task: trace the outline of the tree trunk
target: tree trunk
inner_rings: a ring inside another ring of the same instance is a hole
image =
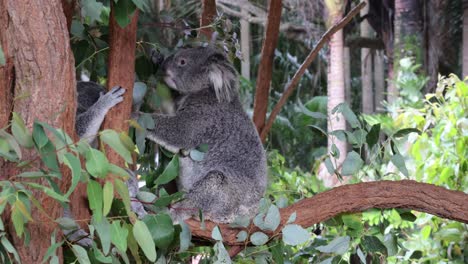
[[[328,99],[327,112],[329,117],[327,127],[328,132],[336,130],[346,130],[346,123],[343,115],[339,114],[332,115],[332,110],[339,104],[345,102],[344,67],[343,59],[344,47],[343,30],[339,30],[331,37],[330,44],[330,55],[328,73],[328,84],[327,93]],[[336,159],[336,168],[340,167],[346,157],[347,151],[346,143],[339,140],[335,137],[330,135],[328,138],[328,151],[331,152],[333,143],[339,149],[339,158]],[[343,4],[340,0],[340,4],[336,4],[332,7],[328,5],[330,18],[329,20],[334,24],[341,20],[343,16],[343,12],[342,10]],[[332,182],[331,186],[335,186],[339,184],[339,182],[336,176],[328,174],[326,177],[332,177],[327,182]]]
[[[14,63],[15,88],[11,91],[11,75],[2,71],[0,88],[2,96],[13,92],[14,97],[25,96],[20,99],[0,106],[3,113],[13,110],[23,118],[27,127],[31,129],[32,125],[35,120],[46,122],[52,126],[61,128],[70,135],[75,135],[74,125],[76,105],[76,90],[74,60],[69,44],[69,39],[66,21],[60,0],[1,0],[1,21],[8,21],[1,24],[2,29],[0,32],[2,43],[6,42],[7,58]],[[23,263],[40,263],[49,245],[49,238],[55,227],[54,223],[37,210],[32,208],[32,218],[36,220],[27,224],[31,237],[28,247],[24,245],[22,240],[16,236],[11,218],[5,222],[14,244],[21,258]],[[62,207],[51,198],[39,192],[33,191],[34,196],[44,207],[49,217],[56,218],[62,214]],[[18,173],[18,169],[12,163],[3,164],[1,171],[8,177]],[[31,159],[35,156],[33,151],[23,150],[23,159]],[[69,175],[64,171],[61,186],[69,182]],[[75,196],[71,198],[71,203],[76,202]],[[13,105],[13,109],[5,109],[9,105]]]
[[[281,18],[282,4],[282,0],[278,0],[270,2],[267,21],[265,38],[263,42],[261,54],[261,59],[257,75],[255,97],[254,101],[253,120],[260,135],[265,123],[267,111],[270,86],[274,57],[274,51],[275,51],[279,36],[279,29]]]
[[[394,70],[393,75],[398,74],[399,62],[401,58],[408,57],[413,57],[416,64],[422,64],[422,54],[423,50],[421,49],[423,43],[422,31],[421,6],[418,0],[395,0],[395,16],[394,29],[395,33],[394,42]],[[394,85],[391,85],[389,92],[389,102],[395,101],[399,93]],[[395,78],[398,76],[392,76]]]
[[[0,47],[4,53],[5,59],[5,65],[0,65],[0,128],[3,128],[7,126],[9,121],[12,109],[13,99],[14,64],[10,46],[7,36],[6,32],[8,28],[9,21],[7,9],[7,0],[0,0]],[[0,160],[0,169],[2,166],[2,160]],[[0,178],[2,178],[1,174]]]
[[[427,31],[426,38],[426,56],[425,69],[429,78],[429,80],[425,87],[425,93],[429,93],[434,92],[438,82],[439,66],[439,62],[440,58],[443,53],[443,46],[444,36],[446,33],[444,23],[445,15],[444,15],[448,2],[447,0],[430,0],[426,5],[426,31]]]
[[[371,49],[367,48],[361,48],[361,71],[362,93],[361,92],[362,99],[362,112],[366,114],[370,114],[374,112],[374,96],[372,80],[372,58]],[[371,38],[372,30],[367,20],[363,20],[360,25],[361,37],[366,38]],[[364,1],[368,4],[361,10],[361,16],[366,15],[369,11],[369,1]]]
[[[383,111],[382,101],[386,100],[385,99],[385,77],[384,62],[384,58],[383,51],[377,50],[376,50],[374,54],[374,77],[375,99],[375,109],[378,113]]]
[[[348,47],[344,47],[344,70],[345,90],[345,101],[350,105],[352,105],[351,90],[352,89],[351,82],[351,59],[350,48]]]
[[[240,31],[241,47],[242,55],[241,70],[241,74],[245,79],[250,80],[250,29],[250,25],[249,21],[246,20],[241,18],[240,21]],[[248,16],[248,13],[246,9],[242,8],[241,12],[244,16]]]
[[[62,6],[63,11],[65,15],[67,23],[67,27],[70,32],[72,21],[73,15],[75,10],[76,2],[76,0],[61,0]]]
[[[209,40],[211,40],[213,31],[211,27],[208,26],[213,23],[217,15],[216,6],[216,0],[202,0],[202,13],[200,19],[200,26],[201,28],[199,34],[199,38],[202,34],[203,35]]]
[[[464,0],[463,5],[464,12],[463,19],[463,78],[468,76],[468,0]]]
[[[120,86],[126,89],[124,96],[124,101],[111,109],[106,116],[103,125],[103,129],[113,129],[118,131],[127,133],[129,128],[128,120],[130,119],[131,114],[133,89],[135,80],[135,59],[136,35],[138,16],[138,9],[133,15],[130,24],[123,28],[120,27],[114,17],[114,12],[113,5],[111,5],[111,12],[109,25],[110,35],[110,46],[108,71],[108,79],[107,86],[109,90],[116,86]],[[110,162],[119,166],[124,167],[125,163],[121,156],[110,148],[106,146],[106,155]]]

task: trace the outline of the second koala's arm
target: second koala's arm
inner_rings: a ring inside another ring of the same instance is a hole
[[[81,138],[85,138],[89,143],[93,142],[105,117],[105,116],[110,109],[117,104],[123,101],[123,95],[126,90],[118,86],[111,89],[111,91],[101,95],[97,101],[90,107],[83,112],[77,113],[75,126],[77,134]]]

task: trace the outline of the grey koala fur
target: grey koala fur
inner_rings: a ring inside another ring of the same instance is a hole
[[[76,117],[75,128],[77,133],[80,138],[86,138],[90,144],[93,142],[105,117],[105,116],[112,107],[123,101],[123,95],[126,90],[119,86],[113,87],[109,92],[102,86],[94,82],[77,82],[77,89],[78,97]]]
[[[198,209],[202,210],[204,217],[213,221],[222,223],[231,222],[238,216],[253,216],[264,193],[267,182],[267,172],[265,152],[254,125],[243,109],[238,96],[238,78],[235,70],[223,53],[212,47],[201,47],[182,50],[164,60],[162,70],[166,84],[181,95],[176,100],[176,111],[174,115],[154,114],[155,128],[148,131],[147,138],[159,144],[174,153],[193,149],[203,144],[208,144],[208,150],[201,161],[194,160],[181,154],[178,187],[186,193],[185,200],[171,207],[171,212],[177,220],[182,220],[198,213]]]

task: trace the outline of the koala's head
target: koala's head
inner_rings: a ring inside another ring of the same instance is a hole
[[[238,83],[237,74],[235,70],[223,53],[212,47],[199,47],[195,48],[183,49],[170,56],[162,63],[162,69],[165,81],[168,86],[182,94],[188,94],[198,92],[204,89],[213,89],[219,102],[230,102],[233,98],[237,96]]]

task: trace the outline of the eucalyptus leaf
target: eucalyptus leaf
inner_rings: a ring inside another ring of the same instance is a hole
[[[364,163],[359,154],[354,151],[348,152],[343,164],[341,173],[344,175],[352,175],[356,173],[362,167]]]
[[[174,234],[175,232],[172,220],[168,214],[161,213],[154,215],[147,215],[142,219],[145,223],[150,231],[156,247],[163,249],[167,249],[170,246],[174,239]]]
[[[93,176],[97,178],[104,178],[107,176],[109,169],[109,163],[105,155],[101,152],[95,149],[91,148],[86,152],[86,161],[85,165],[88,172]]]
[[[166,167],[163,172],[155,181],[155,185],[158,185],[165,184],[171,181],[177,177],[179,172],[179,159],[178,155],[174,155],[172,159]]]
[[[402,155],[400,154],[396,154],[391,157],[391,161],[404,175],[408,177],[409,175],[409,173],[406,167],[404,159]]]
[[[339,255],[341,255],[345,253],[348,249],[350,245],[350,237],[348,236],[344,236],[342,237],[337,237],[331,241],[328,245],[323,246],[319,246],[315,248],[317,250],[324,253],[333,253]]]
[[[252,244],[257,246],[264,245],[267,241],[268,243],[269,237],[267,235],[262,232],[254,232],[250,237],[250,241],[251,239]]]
[[[282,230],[283,238],[282,236],[284,244],[295,246],[307,242],[310,237],[310,235],[308,231],[300,226],[296,224],[287,224]]]
[[[90,260],[89,259],[88,255],[85,249],[82,247],[76,244],[75,244],[73,245],[72,246],[72,250],[74,254],[77,258],[80,264],[91,264]]]
[[[136,221],[133,227],[133,234],[135,239],[147,258],[148,258],[148,260],[153,262],[156,261],[156,256],[157,258],[156,252],[155,245],[148,228],[144,222],[137,220]]]
[[[128,230],[125,226],[121,226],[120,221],[113,221],[111,227],[111,238],[112,244],[113,244],[122,252],[126,252],[127,250],[127,244]]]

